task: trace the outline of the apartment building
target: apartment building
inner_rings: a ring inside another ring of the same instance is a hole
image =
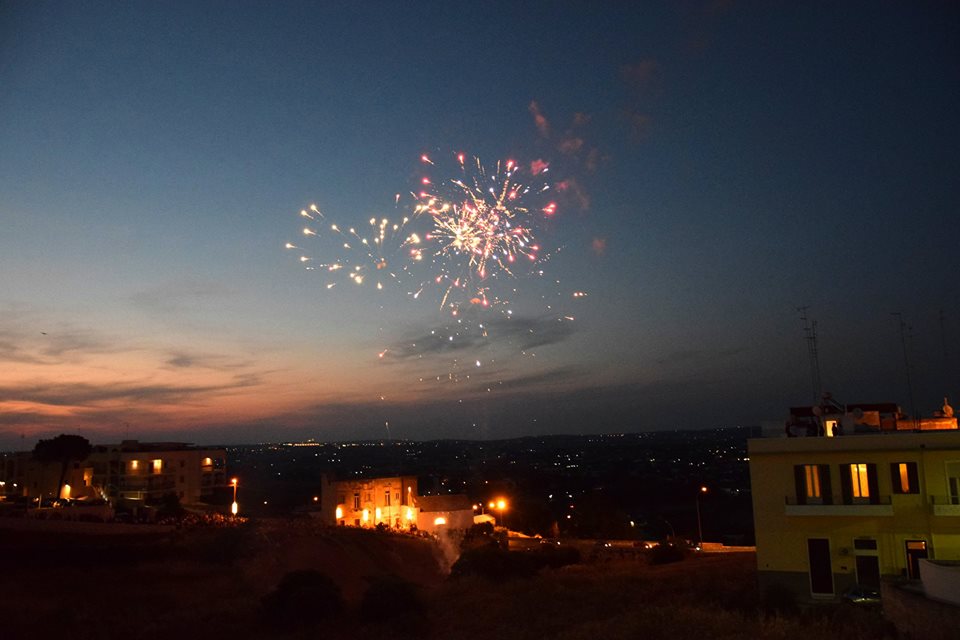
[[[807,599],[833,599],[856,584],[878,588],[882,577],[919,578],[920,559],[960,560],[960,432],[955,429],[940,431],[891,431],[829,437],[789,437],[750,439],[748,445],[760,587],[782,586]]]
[[[60,498],[103,498],[115,505],[119,503],[150,504],[158,502],[171,492],[185,504],[199,503],[218,489],[227,487],[225,450],[195,447],[185,443],[152,443],[126,440],[118,444],[96,445],[86,460],[69,463]],[[22,452],[8,458],[2,472],[8,495],[56,497],[61,467],[57,464],[42,464],[35,460],[31,452]]]

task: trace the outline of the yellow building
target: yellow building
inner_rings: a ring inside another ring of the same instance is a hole
[[[919,559],[960,560],[960,431],[891,432],[833,437],[809,437],[752,439],[748,443],[759,577],[762,590],[777,584],[805,598],[835,598],[857,584],[878,589],[881,577],[893,576],[919,579]]]
[[[417,478],[413,476],[406,476],[344,480],[339,481],[331,480],[325,474],[321,479],[321,506],[322,520],[330,524],[365,527],[375,527],[379,524],[397,528],[407,528],[417,524],[418,510],[414,503],[414,498],[417,494]]]

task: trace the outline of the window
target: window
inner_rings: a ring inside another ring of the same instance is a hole
[[[840,465],[840,474],[843,498],[845,504],[880,504],[877,480],[876,464],[871,463],[852,463]]]
[[[948,481],[949,500],[951,504],[955,505],[960,504],[960,462],[948,462],[946,465],[946,473]]]
[[[354,493],[353,502],[354,506],[354,510],[359,510],[361,505],[360,502],[360,494],[358,493]]]
[[[855,550],[861,550],[865,551],[870,550],[877,550],[877,543],[876,539],[862,538],[858,538],[853,541]]]
[[[385,503],[384,501],[385,506],[389,507],[391,504],[391,494],[390,490],[386,490],[385,493],[384,497]]]
[[[863,463],[859,463],[849,465],[849,470],[851,477],[852,497],[857,498],[869,498],[870,494],[868,479],[867,465]]]
[[[137,460],[131,460],[129,466],[131,474],[132,473],[137,473],[139,469],[139,461]]]
[[[796,500],[798,504],[832,504],[832,498],[829,465],[822,465],[809,464],[805,465],[796,465],[794,469],[795,477]]]
[[[819,470],[817,466],[813,465],[804,465],[805,475],[805,483],[806,495],[808,499],[813,498],[821,498],[821,490],[819,476]]]
[[[891,474],[893,493],[900,494],[915,494],[919,493],[919,485],[918,468],[916,462],[891,463]]]
[[[162,459],[153,459],[152,462],[152,473],[157,474],[161,473],[163,464],[162,463]]]
[[[185,467],[185,460],[181,459],[179,462],[180,469]]]

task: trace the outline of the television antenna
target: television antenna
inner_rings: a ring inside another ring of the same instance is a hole
[[[803,324],[805,338],[804,339],[807,344],[808,354],[811,371],[811,379],[813,395],[813,406],[819,406],[822,398],[822,388],[818,350],[817,337],[817,321],[809,318],[807,312],[810,306],[803,306],[796,309],[800,314],[800,318]]]

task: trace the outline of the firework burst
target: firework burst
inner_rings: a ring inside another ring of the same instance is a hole
[[[316,205],[310,205],[309,209],[301,210],[300,215],[310,221],[302,230],[303,236],[322,236],[337,243],[336,257],[332,261],[318,262],[307,254],[303,248],[289,242],[285,244],[286,249],[301,251],[300,262],[309,270],[325,271],[330,277],[326,289],[333,289],[342,278],[356,285],[373,284],[377,290],[383,290],[385,282],[399,282],[409,270],[410,263],[421,260],[420,248],[421,237],[408,229],[409,217],[404,217],[398,222],[392,222],[386,218],[370,218],[367,225],[359,231],[353,227],[344,227],[329,221]]]
[[[436,182],[428,176],[421,178],[421,191],[415,194],[414,216],[430,218],[431,228],[424,234],[436,271],[433,280],[443,291],[441,307],[449,307],[455,312],[465,302],[487,306],[501,301],[501,295],[494,293],[492,285],[497,279],[517,277],[519,271],[528,272],[540,258],[540,246],[534,238],[544,219],[556,213],[556,203],[539,201],[551,187],[541,177],[549,170],[546,164],[538,160],[529,168],[529,182],[522,167],[512,160],[500,161],[490,170],[476,157],[467,162],[464,154],[456,154],[458,169],[455,177]],[[420,158],[424,165],[437,166],[427,155]]]

